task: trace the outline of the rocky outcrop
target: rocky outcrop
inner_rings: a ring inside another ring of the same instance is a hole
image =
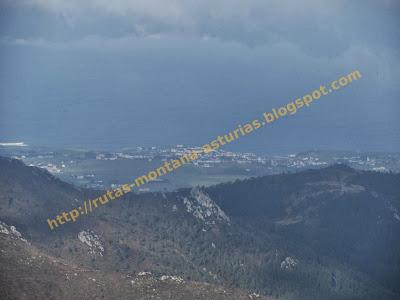
[[[280,266],[281,270],[290,271],[294,270],[298,264],[298,260],[294,258],[290,257],[286,257],[281,263]]]
[[[183,202],[186,208],[186,211],[191,214],[196,218],[208,224],[212,224],[221,223],[230,224],[230,219],[220,207],[204,192],[198,187],[192,189],[190,193],[190,197],[184,197]]]
[[[78,233],[78,239],[83,243],[89,248],[89,254],[98,255],[103,256],[104,252],[104,247],[100,239],[100,237],[93,232],[91,231],[82,231]]]
[[[7,235],[14,239],[18,239],[26,243],[27,243],[27,240],[23,238],[21,233],[17,230],[15,226],[11,225],[10,226],[5,223],[1,221],[0,222],[0,233]]]

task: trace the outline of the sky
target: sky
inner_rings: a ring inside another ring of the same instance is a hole
[[[354,70],[360,70],[362,79],[293,116],[238,140],[226,149],[264,153],[288,153],[316,149],[371,151],[398,151],[400,147],[399,97],[400,59],[400,0],[363,1],[215,0],[196,1],[192,0],[85,0],[1,0],[0,5],[0,142],[23,141],[31,145],[57,147],[99,149],[118,149],[124,147],[183,144],[200,146],[275,107],[282,105]]]

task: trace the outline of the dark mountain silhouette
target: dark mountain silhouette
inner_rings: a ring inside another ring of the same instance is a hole
[[[95,191],[79,189],[58,180],[45,171],[32,167],[28,167],[15,160],[0,158],[0,218],[3,229],[0,234],[1,264],[9,270],[1,277],[1,292],[5,298],[30,299],[29,294],[18,293],[12,278],[20,278],[19,285],[39,290],[44,297],[68,298],[65,289],[82,290],[94,278],[104,284],[100,289],[87,290],[91,297],[145,299],[147,288],[151,286],[162,299],[224,299],[224,288],[230,299],[255,299],[257,293],[276,299],[398,299],[400,295],[398,284],[400,272],[400,175],[357,171],[342,165],[335,165],[324,169],[256,178],[204,188],[184,189],[169,193],[130,194],[81,218],[76,222],[63,225],[53,232],[47,228],[47,218],[71,208],[84,199],[100,193]],[[14,226],[30,244],[13,237],[10,225]],[[32,256],[47,257],[45,262],[32,261]],[[143,285],[131,286],[128,279],[141,281]],[[85,294],[77,293],[75,298],[85,298]],[[51,264],[52,259],[63,264]],[[74,279],[74,272],[81,280]],[[30,261],[32,268],[25,266]]]

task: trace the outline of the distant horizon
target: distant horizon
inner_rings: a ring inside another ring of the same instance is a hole
[[[287,119],[279,120],[267,128],[234,142],[223,149],[261,153],[287,153],[304,151],[308,149],[348,149],[354,151],[371,151],[394,152],[400,149],[399,95],[400,59],[398,52],[400,46],[399,1],[325,1],[321,2],[263,1],[233,3],[223,0],[221,6],[205,1],[192,6],[177,0],[172,10],[145,3],[138,4],[132,1],[88,3],[61,0],[56,3],[49,1],[1,1],[0,52],[0,140],[22,140],[29,144],[66,148],[118,149],[123,147],[179,144],[204,145],[216,137],[242,125],[277,107],[284,105],[355,70],[362,74],[362,80],[321,98],[318,102]]]
[[[22,141],[0,141],[0,148],[15,148],[19,149],[23,148],[42,149],[58,151],[66,150],[67,151],[95,151],[114,152],[121,151],[132,150],[136,148],[143,148],[147,149],[153,147],[157,149],[166,149],[175,148],[179,146],[186,148],[192,148],[201,147],[201,145],[175,144],[169,144],[159,145],[155,144],[151,145],[136,145],[120,147],[106,148],[108,147],[98,148],[93,148],[82,146],[58,146],[46,145],[28,144]],[[396,154],[400,153],[400,151],[385,151],[379,150],[375,151],[371,150],[337,149],[329,148],[310,148],[301,150],[284,152],[280,152],[272,153],[256,151],[244,150],[227,149],[223,147],[217,150],[220,150],[229,152],[248,153],[252,153],[260,155],[276,155],[274,156],[283,155],[298,154],[306,152],[340,152],[363,153],[390,154]]]

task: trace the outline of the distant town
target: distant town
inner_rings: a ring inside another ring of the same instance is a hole
[[[345,164],[356,169],[380,172],[393,172],[398,173],[400,169],[400,153],[333,151],[310,151],[286,155],[268,155],[262,156],[251,153],[246,153],[218,150],[201,157],[173,174],[169,175],[164,179],[159,179],[141,188],[138,192],[146,192],[160,190],[169,190],[198,185],[209,185],[257,176],[282,173],[290,173],[306,169],[325,167],[334,164]],[[172,159],[176,159],[182,155],[190,151],[200,150],[200,148],[181,145],[166,147],[139,147],[112,152],[108,151],[74,150],[54,150],[28,146],[23,143],[1,143],[0,148],[0,155],[22,160],[27,165],[42,168],[63,180],[74,184],[78,186],[99,189],[106,189],[122,183],[144,173],[152,168]]]

